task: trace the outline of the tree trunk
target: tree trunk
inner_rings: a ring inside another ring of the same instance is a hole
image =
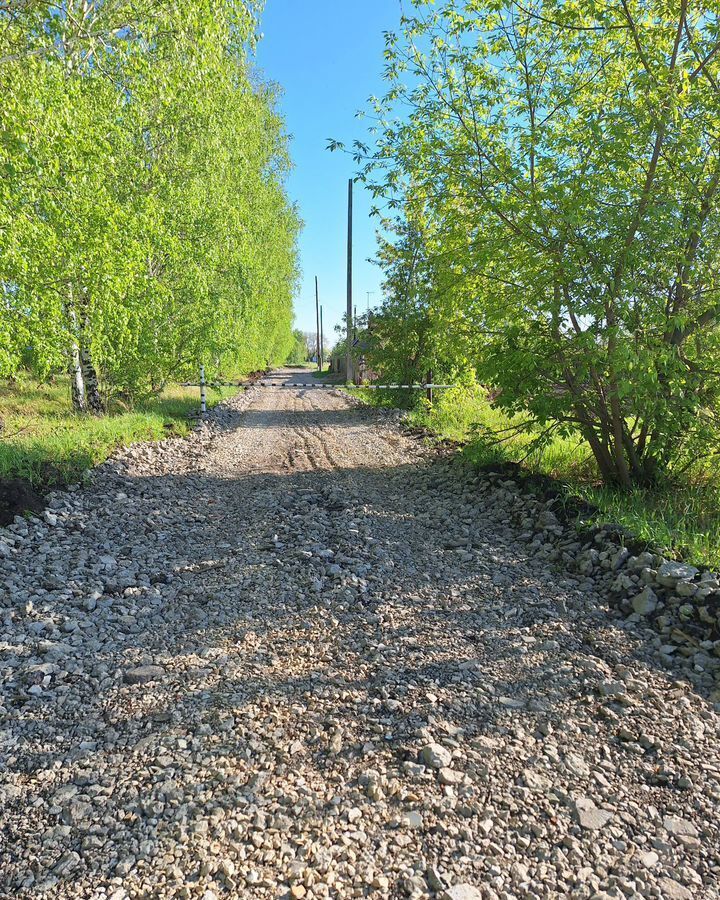
[[[77,344],[74,340],[71,347],[71,361],[70,365],[71,385],[72,404],[74,412],[86,412],[86,399],[85,384],[80,356],[80,351]]]
[[[73,336],[70,349],[70,367],[72,405],[75,412],[85,412],[87,407],[86,398],[85,382],[83,374],[80,349],[77,338],[78,327],[77,316],[73,306],[73,292],[72,285],[69,285],[69,299],[67,311],[71,325]]]
[[[103,415],[105,411],[104,405],[100,391],[97,373],[91,357],[90,351],[87,347],[83,347],[81,354],[81,358],[82,374],[84,379],[86,396],[87,409],[96,415]]]

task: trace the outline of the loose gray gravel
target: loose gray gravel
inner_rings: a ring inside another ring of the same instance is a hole
[[[508,477],[474,475],[404,435],[394,417],[363,409],[334,391],[256,388],[216,409],[189,439],[134,447],[98,469],[84,488],[54,495],[45,514],[0,531],[0,894],[3,898],[388,898],[720,898],[720,710],[710,690],[712,643],[700,663],[657,650],[660,639],[644,619],[645,600],[623,611],[593,569],[606,559],[602,552],[573,568],[567,550],[582,547],[556,521],[551,504],[526,494]],[[688,574],[657,570],[673,587]],[[564,549],[548,554],[547,528]]]

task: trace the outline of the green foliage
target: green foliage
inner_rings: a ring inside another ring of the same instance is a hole
[[[491,401],[486,390],[476,384],[465,383],[449,390],[438,391],[433,406],[423,403],[411,413],[409,421],[413,424],[425,428],[442,439],[454,441],[463,445],[462,455],[480,467],[506,462],[521,463],[527,472],[547,475],[578,484],[591,484],[597,480],[598,471],[588,447],[578,432],[562,436],[552,431],[548,433],[536,425],[528,424],[527,415],[508,416],[499,406]]]
[[[287,365],[301,365],[307,362],[308,359],[307,344],[305,336],[301,330],[296,329],[292,331],[294,343],[286,361]]]
[[[473,368],[509,416],[520,416],[529,432],[565,437],[579,433],[589,446],[605,483],[625,486],[654,484],[714,444],[720,379],[720,277],[716,263],[720,250],[720,26],[717,7],[710,3],[666,5],[640,0],[607,6],[587,0],[494,1],[481,5],[473,0],[420,1],[417,14],[403,18],[402,34],[387,36],[385,96],[376,101],[376,147],[355,147],[362,177],[388,209],[383,225],[391,237],[380,254],[389,298],[378,319],[374,368],[389,374],[433,368],[441,379]]]
[[[202,362],[209,377],[256,369],[285,358],[291,346],[292,298],[297,278],[296,245],[299,220],[285,193],[284,180],[290,166],[283,124],[275,109],[275,88],[261,83],[251,69],[248,51],[255,23],[254,6],[234,0],[162,0],[141,4],[125,0],[91,4],[60,0],[55,3],[0,6],[0,331],[0,374],[11,374],[28,362],[39,376],[72,368],[89,391],[98,375],[103,396],[143,397],[170,380],[196,376]]]
[[[3,424],[0,443],[0,478],[23,478],[39,489],[77,481],[87,469],[105,460],[116,447],[147,440],[159,440],[172,435],[186,436],[192,426],[190,415],[197,412],[199,405],[199,390],[177,387],[168,388],[157,396],[140,402],[133,411],[118,402],[111,403],[106,417],[98,418],[75,414],[72,409],[69,380],[64,377],[47,384],[21,376],[17,381],[0,386],[0,419]],[[232,389],[216,389],[208,388],[208,403],[210,407],[232,393]]]

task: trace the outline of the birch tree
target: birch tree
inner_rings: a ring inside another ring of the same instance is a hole
[[[286,196],[284,183],[290,164],[283,124],[275,109],[275,90],[256,79],[251,58],[257,10],[236,0],[159,0],[151,2],[65,0],[0,6],[0,168],[5,175],[0,186],[0,290],[3,301],[0,370],[8,374],[27,362],[41,375],[69,368],[75,408],[100,413],[109,394],[121,393],[128,399],[159,388],[170,378],[194,377],[201,362],[212,378],[223,371],[258,368],[284,356],[291,345],[292,299],[297,275],[296,246],[299,218]]]

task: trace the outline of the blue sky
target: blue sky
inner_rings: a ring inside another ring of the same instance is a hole
[[[257,52],[257,64],[267,79],[278,82],[285,92],[280,106],[292,138],[291,153],[296,167],[289,181],[289,196],[298,203],[305,226],[300,242],[302,280],[296,303],[296,326],[307,331],[315,331],[314,275],[318,275],[324,315],[326,341],[335,342],[334,325],[340,322],[346,303],[346,263],[347,181],[356,169],[350,155],[326,151],[327,139],[332,137],[350,144],[354,138],[366,138],[367,122],[354,118],[357,111],[365,108],[368,96],[382,93],[384,31],[397,29],[400,15],[400,0],[267,0],[262,22],[263,38]],[[371,199],[357,182],[354,188],[354,297],[359,313],[367,308],[367,291],[375,292],[369,301],[374,305],[380,302],[380,270],[365,260],[375,255],[375,222],[370,216]]]

